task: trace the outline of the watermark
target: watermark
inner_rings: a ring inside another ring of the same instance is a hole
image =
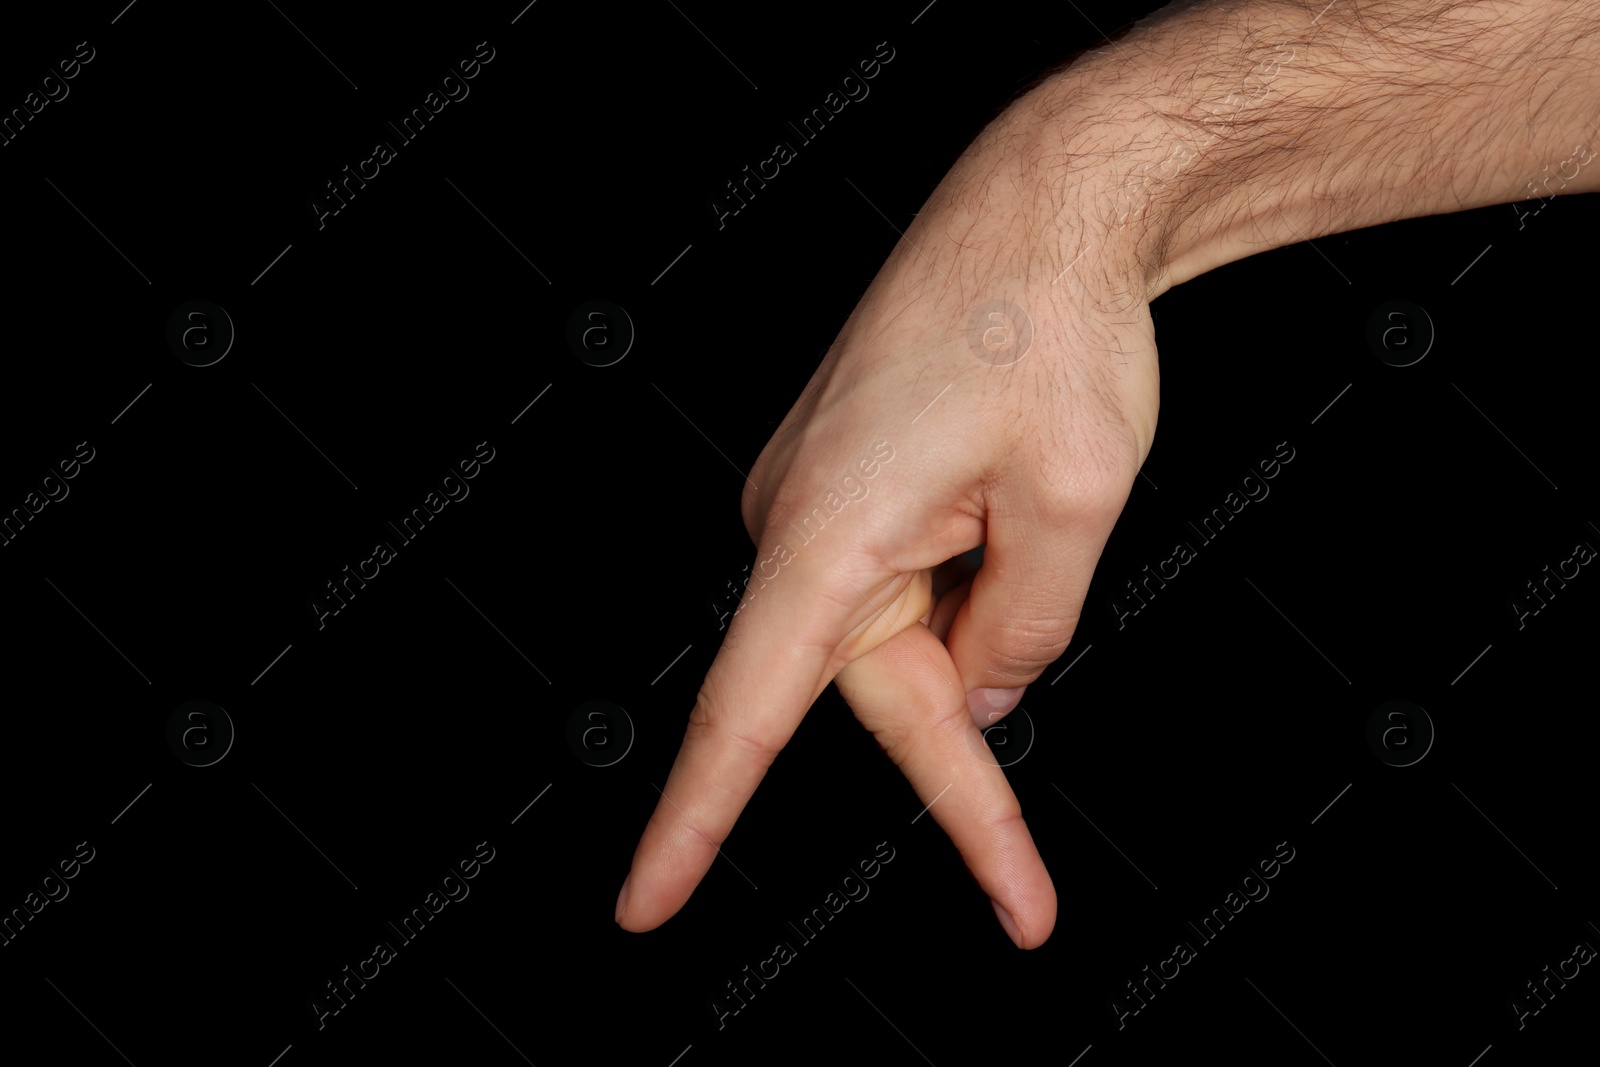
[[[170,749],[178,759],[189,766],[206,767],[220,762],[231,750],[235,735],[232,719],[224,708],[205,700],[190,700],[176,708],[169,717],[166,729],[166,737]]]
[[[450,903],[464,901],[471,891],[467,883],[482,873],[482,867],[495,859],[495,851],[486,840],[475,844],[472,856],[460,858],[426,895],[421,905],[412,909],[399,925],[389,922],[402,947],[412,942]],[[386,938],[374,944],[369,957],[360,961],[354,970],[347,964],[342,968],[341,977],[325,982],[325,991],[332,1000],[311,998],[307,1001],[318,1024],[318,1030],[325,1029],[327,1018],[341,1013],[360,990],[383,973],[382,969],[397,959],[398,950],[393,942]]]
[[[1286,440],[1275,445],[1273,457],[1258,460],[1255,468],[1240,478],[1236,488],[1229,491],[1220,505],[1200,520],[1199,525],[1188,523],[1203,546],[1212,542],[1250,503],[1263,501],[1270,493],[1269,482],[1281,473],[1282,466],[1292,462],[1297,453]],[[1112,598],[1110,605],[1119,622],[1119,631],[1126,628],[1126,619],[1140,614],[1161,589],[1182,573],[1182,568],[1197,559],[1198,551],[1192,542],[1185,540],[1175,544],[1170,556],[1160,561],[1154,568],[1147,564],[1142,569],[1142,577],[1126,581],[1123,590],[1132,600]]]
[[[608,767],[620,762],[630,751],[636,733],[631,718],[623,707],[609,701],[596,699],[588,701],[576,708],[569,717],[566,732],[569,748],[580,761],[592,767]]]
[[[1429,352],[1435,339],[1435,330],[1430,316],[1421,306],[1407,300],[1391,300],[1377,307],[1369,317],[1366,332],[1369,349],[1383,362],[1394,367],[1408,367],[1420,362]]]
[[[81,472],[81,467],[95,459],[95,450],[86,439],[77,443],[71,457],[61,456],[49,471],[40,478],[38,488],[27,493],[21,504],[0,517],[0,547],[9,546],[50,503],[64,501],[72,489],[66,484]]]
[[[1541,572],[1542,577],[1528,580],[1523,588],[1530,599],[1511,598],[1508,603],[1517,621],[1519,631],[1525,629],[1527,619],[1538,615],[1559,592],[1566,589],[1569,580],[1574,579],[1582,573],[1581,568],[1595,559],[1595,548],[1585,540],[1574,545],[1571,555],[1558,562],[1554,571],[1548,563],[1544,565]]]
[[[968,746],[974,756],[983,762],[992,766],[1009,767],[1019,762],[1030,752],[1036,738],[1036,726],[1030,714],[1020,703],[1011,713],[988,712],[989,725],[979,727],[979,734],[966,734]]]
[[[620,362],[630,351],[635,339],[635,330],[631,317],[625,309],[611,301],[596,299],[578,306],[569,317],[567,328],[567,338],[570,350],[583,362],[593,367],[608,367]]]
[[[819,106],[800,119],[799,124],[788,122],[802,146],[808,144],[852,102],[863,102],[871,92],[867,83],[881,73],[881,67],[892,61],[897,53],[886,40],[877,44],[872,57],[859,60],[851,72],[840,79],[837,88],[830,91]],[[799,156],[793,143],[786,139],[775,142],[771,155],[757,164],[753,172],[748,164],[743,167],[742,177],[725,182],[725,189],[731,200],[712,199],[708,202],[721,230],[725,228],[727,218],[737,215],[748,206],[747,199],[754,199],[757,191],[766,188],[766,182],[779,177],[782,168]]]
[[[1263,902],[1272,891],[1267,883],[1281,873],[1281,867],[1294,860],[1296,853],[1286,840],[1275,844],[1272,857],[1259,859],[1255,867],[1240,879],[1237,889],[1230,889],[1220,906],[1215,908],[1197,924],[1186,923],[1194,932],[1200,947],[1211,944],[1249,904]],[[1161,990],[1183,973],[1182,969],[1198,957],[1196,945],[1186,938],[1174,944],[1170,956],[1158,962],[1154,970],[1147,964],[1142,968],[1142,976],[1126,982],[1125,987],[1129,1000],[1110,999],[1108,1003],[1117,1019],[1119,1031],[1126,1028],[1126,1019],[1142,1012]]]
[[[1571,156],[1557,164],[1557,169],[1553,175],[1548,164],[1543,167],[1540,173],[1524,183],[1529,196],[1509,205],[1518,218],[1518,231],[1524,230],[1528,219],[1537,216],[1578,174],[1581,169],[1595,158],[1595,151],[1586,144],[1577,144]],[[1539,205],[1530,210],[1525,206],[1531,203]],[[1570,166],[1573,171],[1569,174],[1563,172]],[[1557,184],[1552,189],[1552,178]]]
[[[981,305],[970,318],[967,333],[968,344],[976,357],[983,362],[995,366],[1009,366],[1020,360],[1030,348],[1033,335],[1032,319],[1021,309],[1006,300],[990,300]]]
[[[180,360],[194,367],[207,367],[220,362],[231,350],[236,335],[231,317],[220,305],[204,300],[191,300],[179,306],[169,317],[166,334],[169,348]]]
[[[802,947],[812,941],[851,903],[865,900],[870,892],[869,882],[881,873],[882,868],[895,858],[895,850],[885,841],[877,844],[872,857],[859,860],[856,866],[839,879],[837,888],[829,891],[821,904],[800,920],[800,924],[788,923]],[[718,1030],[725,1029],[728,1017],[738,1015],[767,983],[780,975],[782,967],[794,961],[798,954],[793,942],[786,939],[775,943],[771,955],[759,962],[753,970],[747,963],[742,970],[742,977],[726,982],[727,999],[712,998],[708,1001],[712,1014],[718,1019]]]
[[[1541,979],[1525,981],[1525,986],[1532,1000],[1510,1000],[1509,1005],[1518,1022],[1518,1030],[1526,1029],[1526,1018],[1537,1016],[1548,1006],[1548,1000],[1553,999],[1559,991],[1566,988],[1566,982],[1577,977],[1581,972],[1581,968],[1594,960],[1596,955],[1594,947],[1585,940],[1574,944],[1571,955],[1558,963],[1554,972],[1548,964],[1543,966]],[[1540,994],[1541,987],[1544,995]]]
[[[432,120],[438,117],[450,103],[464,101],[472,91],[467,84],[481,73],[481,66],[491,63],[497,53],[485,40],[476,45],[473,57],[460,59],[454,68],[440,77],[437,88],[429,91],[419,106],[415,107],[397,123],[391,121],[387,123],[397,136],[402,147],[414,141]],[[347,199],[353,199],[358,191],[366,188],[366,182],[380,176],[383,167],[393,162],[398,154],[393,142],[385,140],[374,143],[369,157],[360,161],[353,170],[348,164],[341,169],[342,176],[326,182],[325,187],[331,200],[310,200],[309,205],[318,223],[318,231],[325,229],[327,217],[337,216],[348,206]]]
[[[1397,699],[1386,702],[1375,709],[1369,717],[1366,734],[1369,747],[1381,762],[1393,767],[1408,767],[1420,762],[1430,751],[1435,738],[1434,725],[1426,710],[1411,701]]]
[[[36,888],[30,889],[23,899],[22,904],[0,918],[0,947],[8,947],[44,910],[49,904],[64,901],[71,891],[67,883],[81,873],[81,866],[92,862],[96,854],[95,849],[87,840],[75,844],[72,857],[60,859],[54,868],[38,879]]]
[[[81,73],[81,67],[93,61],[97,53],[87,40],[75,44],[72,58],[59,60],[55,68],[39,79],[38,87],[29,91],[23,99],[22,104],[0,117],[0,148],[9,146],[44,110],[51,103],[59,103],[65,100],[71,91],[67,83]]]
[[[389,526],[401,546],[409,544],[452,502],[464,501],[471,491],[467,483],[481,473],[481,467],[491,462],[497,454],[487,440],[476,444],[473,457],[459,460],[455,468],[440,479],[437,489],[430,490],[419,505],[397,523],[390,521]],[[399,552],[391,541],[383,540],[374,545],[371,556],[359,562],[353,572],[348,564],[342,568],[342,577],[325,583],[326,590],[337,605],[314,599],[307,601],[317,618],[319,630],[325,629],[325,618],[337,615],[348,606],[346,597],[353,599],[357,592],[382,573],[381,568],[393,562]]]
[[[713,613],[717,615],[719,632],[726,628],[728,618],[742,612],[754,598],[755,594],[778,576],[782,567],[797,558],[799,550],[816,539],[830,520],[838,516],[848,504],[865,499],[869,491],[868,481],[881,473],[882,465],[892,461],[896,452],[885,439],[871,446],[870,454],[860,460],[840,481],[837,489],[828,491],[821,502],[798,520],[798,527],[792,520],[788,526],[800,537],[791,541],[780,541],[768,557],[757,562],[754,576],[747,574],[736,587],[734,580],[726,582],[728,596],[710,601]],[[749,586],[753,577],[759,580],[753,592]],[[725,607],[730,601],[735,607]]]

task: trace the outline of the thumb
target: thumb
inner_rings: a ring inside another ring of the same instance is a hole
[[[991,725],[1018,705],[1024,689],[1064,653],[1076,628],[1094,569],[1121,508],[1121,499],[1112,507],[1075,507],[1066,517],[1001,515],[990,519],[982,565],[973,579],[970,592],[954,616],[946,642],[965,689],[969,709],[980,730]]]

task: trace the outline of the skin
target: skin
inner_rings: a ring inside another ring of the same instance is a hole
[[[1057,894],[1002,770],[983,758],[980,730],[1017,705],[1023,689],[1066,652],[1096,563],[1155,438],[1160,380],[1149,303],[1173,285],[1267,248],[1404,218],[1542,198],[1600,189],[1600,13],[1568,0],[1454,2],[1221,0],[1173,5],[1029,91],[988,127],[938,186],[842,328],[835,344],[753,467],[741,506],[760,561],[802,542],[797,526],[880,441],[894,448],[862,499],[828,518],[827,533],[798,548],[763,589],[754,581],[697,698],[681,749],[619,895],[616,921],[630,931],[652,930],[683,907],[778,752],[830,680],[911,783],[994,903],[998,922],[1018,947],[1035,948],[1051,936]],[[973,574],[956,558],[982,544],[982,566]],[[992,300],[1020,310],[989,319]]]

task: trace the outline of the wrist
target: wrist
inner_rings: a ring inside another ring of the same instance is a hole
[[[1084,241],[1103,241],[1128,283],[1148,299],[1213,268],[1270,248],[1399,219],[1600,189],[1600,10],[1566,0],[1481,0],[1478,4],[1382,2],[1309,6],[1253,0],[1218,0],[1157,13],[1119,40],[1087,56],[1019,101],[1013,109],[1034,125],[1039,172],[1057,209],[1064,267]]]

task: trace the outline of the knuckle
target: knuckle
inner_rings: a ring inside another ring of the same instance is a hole
[[[947,738],[953,741],[966,735],[969,730],[976,729],[970,711],[963,699],[947,710],[939,713],[928,726],[927,731],[931,737]]]
[[[685,730],[685,744],[711,748],[731,746],[759,764],[764,769],[773,764],[782,746],[762,734],[750,729],[748,724],[737,721],[734,716],[720,710],[708,687],[703,685]]]
[[[1055,457],[1045,458],[1033,489],[1034,507],[1040,520],[1054,529],[1070,528],[1114,522],[1126,501],[1134,477],[1132,463],[1134,445],[1111,442],[1097,434],[1091,433],[1074,442],[1069,448],[1055,450]]]
[[[1015,618],[1008,620],[993,634],[988,643],[988,671],[1018,684],[1031,681],[1060,656],[1068,643],[1076,622],[1076,617],[1065,619],[1036,619]]]
[[[1114,427],[1106,431],[1114,436],[1110,440],[1096,435],[1084,454],[1063,479],[1075,518],[1097,522],[1115,518],[1120,512],[1132,487],[1137,445]]]
[[[759,762],[763,768],[769,767],[775,760],[780,750],[780,746],[760,736],[730,727],[724,731],[723,737],[753,759]]]
[[[896,767],[904,767],[914,749],[916,732],[911,723],[898,720],[881,720],[873,723],[871,729],[880,747]]]
[[[1025,826],[1020,804],[1013,794],[986,813],[986,826],[987,836],[992,840],[999,841]]]

